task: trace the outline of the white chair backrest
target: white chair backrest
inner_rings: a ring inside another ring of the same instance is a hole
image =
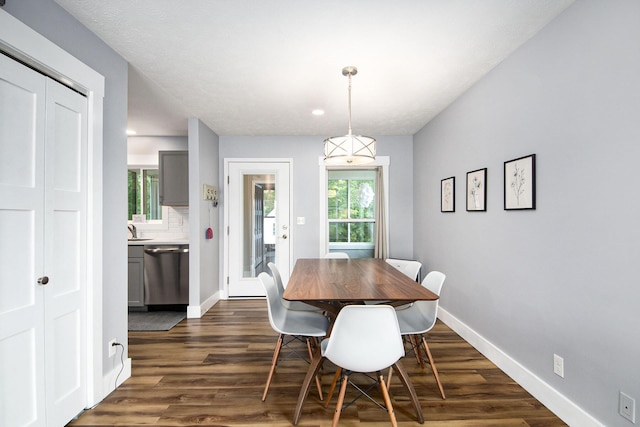
[[[404,356],[404,349],[395,311],[393,307],[386,305],[351,305],[343,308],[338,315],[329,338],[323,355],[337,365],[345,369],[357,372],[374,372],[391,366]]]
[[[330,252],[325,255],[325,258],[332,259],[348,259],[349,257],[350,256],[346,253],[342,252]]]
[[[441,290],[446,277],[445,274],[438,271],[430,271],[427,275],[422,282],[422,286],[428,289],[435,294],[440,295]]]
[[[286,308],[282,305],[282,300],[274,280],[268,273],[263,272],[258,275],[258,278],[262,284],[265,290],[268,309],[269,321],[272,327],[276,332],[285,334],[287,333],[282,330],[286,315]]]
[[[280,294],[280,296],[282,296],[286,287],[283,283],[279,270],[276,265],[272,262],[268,262],[268,268],[270,269],[273,278]]]
[[[446,277],[446,275],[438,271],[430,271],[422,282],[422,286],[439,296]],[[414,309],[421,311],[425,317],[432,320],[432,326],[434,325],[437,319],[437,315],[439,304],[439,299],[432,301],[417,301],[413,303]]]
[[[394,267],[399,270],[404,274],[414,280],[419,280],[419,275],[422,264],[418,261],[398,259],[388,258],[385,261]]]

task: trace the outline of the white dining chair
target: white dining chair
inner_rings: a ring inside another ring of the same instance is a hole
[[[419,261],[390,258],[385,259],[385,261],[408,277],[415,281],[419,282],[420,278],[420,272],[422,265]],[[396,307],[396,310],[403,310],[410,307],[414,303],[410,303],[402,305]],[[375,304],[381,302],[369,302],[369,304]]]
[[[274,280],[265,271],[257,275],[265,290],[267,302],[269,322],[274,331],[279,334],[272,358],[272,362],[263,394],[262,401],[266,399],[269,388],[279,357],[281,349],[295,340],[305,342],[310,360],[312,359],[314,350],[317,346],[318,340],[327,335],[329,320],[321,314],[307,311],[296,311],[288,309],[282,304],[282,299],[279,293]],[[320,381],[317,375],[315,379],[320,399],[323,400]]]
[[[325,256],[325,258],[330,259],[349,259],[349,255],[347,253],[343,252],[328,252]]]
[[[424,361],[420,355],[420,348],[424,349],[430,365],[443,399],[446,399],[442,384],[441,383],[438,372],[424,334],[430,331],[436,324],[439,300],[431,301],[416,301],[409,308],[397,311],[397,317],[401,333],[403,337],[409,337],[413,348],[422,366]],[[422,282],[422,286],[439,296],[446,276],[446,275],[438,271],[430,271]]]
[[[323,310],[317,307],[298,301],[290,301],[282,299],[282,304],[288,309],[297,311],[301,311],[322,312]],[[274,280],[280,296],[282,298],[285,288],[284,284],[282,280],[281,275],[278,268],[273,262],[269,262],[268,267]]]
[[[420,272],[422,265],[419,261],[411,260],[399,259],[391,258],[387,258],[385,261],[400,271],[407,276],[414,280],[418,282],[420,281]]]
[[[334,324],[330,337],[322,341],[321,346],[322,356],[328,359],[338,367],[342,380],[332,426],[337,426],[343,407],[345,392],[352,372],[366,373],[375,372],[392,425],[397,426],[396,420],[389,394],[381,371],[396,364],[404,355],[404,348],[395,311],[392,306],[384,305],[369,306],[365,305],[351,305],[343,308],[339,313]],[[337,378],[336,377],[327,398],[327,405],[331,397]],[[367,393],[362,394],[372,400]],[[364,389],[358,388],[363,393]]]

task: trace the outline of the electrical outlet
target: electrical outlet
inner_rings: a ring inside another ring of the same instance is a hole
[[[562,378],[564,378],[564,359],[556,354],[554,354],[554,363],[553,365],[554,373]]]
[[[620,415],[635,424],[635,399],[624,393],[620,391],[619,396],[619,411]]]
[[[117,342],[116,337],[108,342],[108,357],[110,358],[116,355],[116,347],[114,344]]]

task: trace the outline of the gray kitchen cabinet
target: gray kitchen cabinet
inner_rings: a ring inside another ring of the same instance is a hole
[[[159,183],[159,194],[160,204],[166,206],[188,206],[189,202],[188,191],[189,184],[188,175],[188,151],[159,151],[159,172],[160,176]]]
[[[128,245],[128,307],[140,307],[144,306],[144,247],[141,245]]]

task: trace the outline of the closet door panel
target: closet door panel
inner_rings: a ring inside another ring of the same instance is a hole
[[[46,158],[45,221],[45,268],[51,275],[51,280],[45,291],[45,310],[46,388],[48,421],[52,421],[55,425],[63,425],[84,409],[86,356],[86,315],[85,311],[86,291],[86,187],[87,107],[86,98],[51,80],[47,80]]]
[[[0,426],[24,426],[45,425],[45,397],[43,384],[45,356],[44,345],[44,285],[38,284],[38,279],[45,275],[43,234],[44,224],[44,140],[46,81],[45,77],[0,54],[0,338],[0,382],[3,390],[11,390],[0,394]]]

